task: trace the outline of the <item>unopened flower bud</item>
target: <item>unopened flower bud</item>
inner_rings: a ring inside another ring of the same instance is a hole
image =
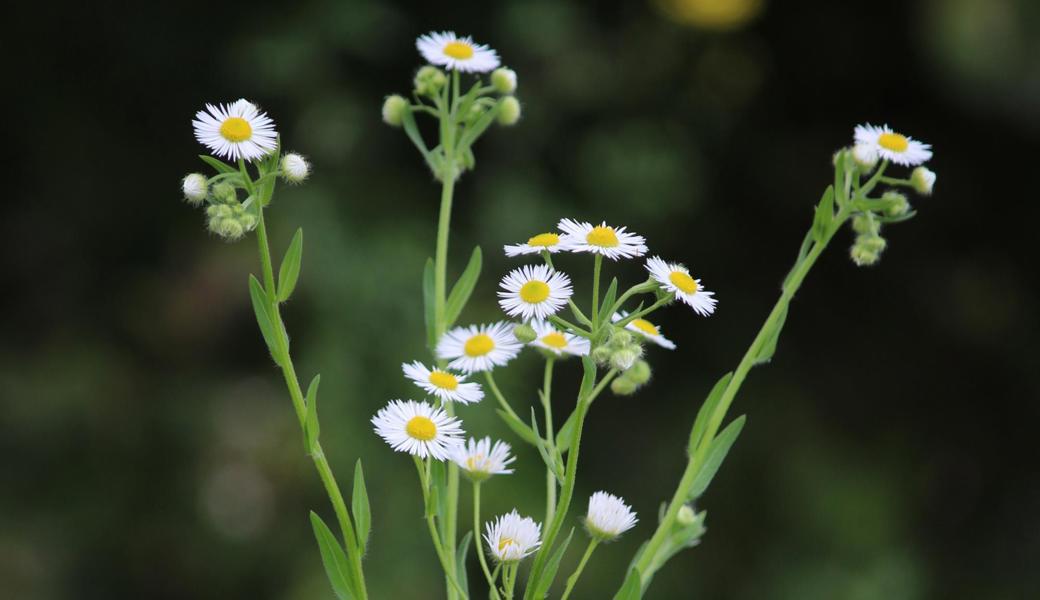
[[[493,71],[490,77],[491,84],[500,94],[511,94],[515,92],[517,85],[517,77],[514,71],[505,67],[501,67]]]
[[[919,166],[911,172],[910,182],[913,188],[916,192],[922,195],[931,195],[937,176],[934,172],[923,166]]]
[[[857,235],[856,244],[861,246],[872,252],[881,253],[887,246],[887,241],[882,237],[875,235],[869,235],[865,234],[858,236]]]
[[[419,95],[435,96],[447,83],[447,77],[443,71],[431,65],[427,65],[422,67],[418,70],[414,79],[415,92]]]
[[[234,241],[242,237],[245,231],[243,227],[239,221],[233,218],[226,218],[216,217],[209,220],[209,227],[212,232],[217,234],[229,241]]]
[[[256,216],[251,213],[245,213],[238,218],[238,221],[242,226],[245,231],[252,231],[256,226],[258,221]]]
[[[591,351],[591,358],[598,364],[605,364],[610,360],[612,352],[610,348],[606,346],[599,346]]]
[[[297,153],[287,153],[282,157],[281,164],[282,175],[285,180],[291,183],[299,183],[305,180],[310,174],[310,166],[304,157]]]
[[[631,345],[634,341],[634,335],[625,329],[618,328],[614,328],[611,332],[609,343],[613,348],[619,349]]]
[[[537,339],[537,333],[529,324],[521,324],[514,327],[513,332],[516,339],[522,343],[529,343]]]
[[[399,95],[390,95],[385,100],[382,109],[382,117],[384,121],[391,126],[398,127],[402,125],[405,112],[408,110],[408,101],[403,97]]]
[[[611,389],[614,394],[624,396],[633,394],[639,386],[627,377],[621,376],[615,378],[611,383]]]
[[[234,186],[225,182],[222,182],[215,185],[212,189],[212,194],[215,199],[221,202],[228,203],[235,202],[237,199],[237,194]]]
[[[889,217],[896,217],[905,215],[909,211],[910,207],[909,203],[905,195],[895,192],[886,192],[882,197],[882,201],[887,202],[884,211],[885,215]]]
[[[517,99],[512,96],[505,96],[501,101],[497,118],[499,124],[506,126],[511,126],[517,123],[521,115],[521,108]]]
[[[182,181],[182,191],[185,199],[189,204],[197,206],[205,199],[208,193],[208,184],[205,176],[199,173],[193,173],[184,177]]]
[[[852,218],[852,230],[858,234],[877,234],[880,230],[880,223],[869,214],[858,214]]]
[[[641,348],[638,346],[630,346],[619,350],[614,351],[610,358],[611,367],[619,371],[628,371],[641,356]]]
[[[870,266],[878,262],[880,254],[858,244],[852,246],[850,253],[850,259],[858,266]]]
[[[637,385],[642,385],[648,382],[651,377],[652,371],[648,362],[644,360],[637,360],[629,370],[624,374]]]
[[[696,513],[692,506],[688,504],[684,504],[679,510],[677,514],[677,521],[680,526],[688,526],[692,524],[696,521]]]
[[[852,150],[852,156],[855,163],[864,170],[870,170],[874,168],[878,161],[878,154],[875,148],[871,146],[863,144],[856,144]]]

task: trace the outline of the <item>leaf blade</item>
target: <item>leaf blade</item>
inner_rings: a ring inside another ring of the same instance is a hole
[[[356,461],[352,494],[352,512],[359,547],[363,552],[367,545],[371,528],[371,509],[363,472],[361,458]]]
[[[705,492],[743,428],[746,419],[746,415],[741,415],[727,426],[711,443],[704,463],[699,470],[690,489],[688,498],[693,501]]]
[[[312,511],[310,514],[310,518],[315,537],[318,543],[322,561],[328,579],[338,600],[351,600],[355,597],[353,592],[354,584],[348,561],[336,538],[318,515]]]
[[[455,322],[471,296],[482,269],[482,251],[477,245],[472,252],[467,266],[453,287],[446,301],[445,318],[446,327],[451,327]]]
[[[278,276],[277,297],[278,302],[285,302],[290,297],[296,286],[300,272],[302,256],[303,234],[302,228],[298,228],[293,237],[281,263]]]

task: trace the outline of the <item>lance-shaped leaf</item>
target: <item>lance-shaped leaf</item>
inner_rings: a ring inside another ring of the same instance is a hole
[[[306,448],[309,453],[313,453],[317,449],[317,444],[320,434],[320,425],[317,412],[317,395],[320,382],[320,375],[316,375],[312,380],[308,387],[306,398],[305,432],[306,440]]]
[[[632,568],[629,572],[622,586],[614,597],[614,600],[638,600],[642,597],[641,580],[640,571],[636,568]]]
[[[696,449],[700,443],[709,421],[712,415],[732,377],[732,372],[729,372],[719,379],[710,392],[698,413],[690,434],[688,446],[688,451],[691,456],[695,453]]]
[[[371,510],[362,468],[362,462],[358,458],[355,468],[352,495],[352,511],[359,548],[364,551],[369,537],[371,526]]]
[[[205,155],[198,155],[200,159],[220,173],[224,174],[229,173],[238,173],[239,170],[211,156]]]
[[[318,543],[323,564],[329,581],[337,598],[341,600],[353,600],[355,584],[348,560],[335,537],[319,516],[312,511],[310,517],[315,536]]]
[[[689,500],[694,500],[704,493],[742,430],[746,419],[743,414],[731,423],[712,441],[703,464],[698,471],[688,496]]]
[[[275,329],[275,324],[269,312],[267,295],[259,281],[251,274],[249,280],[250,296],[259,329],[275,363],[280,365],[280,354],[277,343],[277,333]]]
[[[606,323],[610,322],[612,315],[609,311],[615,304],[617,297],[618,281],[616,277],[613,279],[604,296],[601,305],[602,310],[601,312],[600,319],[602,323]]]
[[[813,237],[817,242],[821,242],[826,236],[834,217],[834,186],[829,186],[817,206],[815,212],[814,221],[812,229],[813,233]]]
[[[497,409],[496,411],[509,427],[526,442],[538,447],[539,443],[539,438],[530,427],[521,421],[514,415],[502,409]]]
[[[535,593],[530,597],[539,599],[547,597],[550,588],[554,580],[563,556],[572,538],[574,532],[573,527],[569,533],[568,537],[554,550],[547,562],[535,589]]]
[[[469,548],[473,535],[473,531],[468,531],[459,544],[456,553],[456,578],[461,588],[466,595],[469,596],[466,562]]]
[[[468,301],[473,291],[480,274],[482,263],[482,256],[481,249],[477,245],[472,253],[467,266],[452,289],[446,301],[445,314],[446,327],[451,327],[455,322]]]
[[[302,228],[299,228],[294,235],[281,263],[279,270],[277,292],[277,298],[279,302],[285,302],[290,296],[294,290],[299,276],[301,266],[303,235]]]
[[[770,361],[775,353],[779,337],[785,324],[788,312],[788,304],[784,304],[777,320],[772,330],[768,334],[761,348],[755,358],[755,365],[766,363]]]

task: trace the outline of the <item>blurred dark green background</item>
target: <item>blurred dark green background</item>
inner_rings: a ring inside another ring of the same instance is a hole
[[[200,167],[190,121],[202,103],[252,98],[273,116],[288,146],[311,157],[316,171],[307,186],[280,189],[270,216],[278,254],[297,225],[307,231],[302,282],[286,313],[302,378],[322,372],[323,439],[341,481],[363,456],[376,512],[367,568],[373,598],[438,598],[443,589],[423,522],[413,466],[372,434],[367,419],[389,399],[416,393],[400,376],[399,363],[424,355],[419,292],[421,265],[431,251],[438,189],[401,132],[378,120],[384,94],[409,91],[418,33],[451,28],[494,46],[519,75],[524,118],[516,128],[492,130],[477,147],[478,168],[458,185],[452,256],[455,274],[473,244],[486,249],[485,273],[466,319],[496,319],[495,282],[510,265],[498,248],[550,227],[561,215],[626,224],[647,236],[653,251],[691,264],[722,301],[717,315],[707,321],[678,306],[658,318],[680,350],[650,352],[657,377],[639,396],[597,401],[587,429],[575,515],[590,492],[603,488],[628,498],[644,519],[636,530],[596,554],[579,597],[608,598],[680,474],[688,426],[713,380],[735,365],[772,303],[831,171],[830,156],[860,122],[887,123],[935,146],[936,196],[913,200],[920,217],[885,231],[891,245],[878,268],[856,269],[846,257],[850,234],[840,234],[798,295],[773,365],[753,372],[733,412],[750,414],[744,434],[705,499],[709,531],[702,546],[679,556],[655,579],[649,598],[803,599],[1040,598],[1040,484],[1037,480],[1037,200],[1032,178],[1040,148],[1040,5],[1030,0],[829,1],[667,0],[618,4],[533,1],[402,5],[330,0],[271,3],[23,3],[7,12],[6,55],[6,201],[0,231],[3,290],[0,307],[0,598],[330,599],[307,519],[309,509],[329,516],[328,502],[304,453],[284,388],[256,332],[245,283],[257,266],[253,238],[231,246],[206,233],[200,213],[180,201],[179,177]],[[487,485],[486,511],[541,514],[543,473],[536,453],[524,447],[516,476]],[[527,354],[501,377],[522,414],[532,398],[539,361]],[[485,406],[463,410],[470,432],[509,435]],[[575,364],[561,369],[562,390],[574,389]],[[581,279],[586,263],[573,258],[562,265]],[[635,280],[636,262],[610,268]],[[557,413],[570,405],[561,390]]]

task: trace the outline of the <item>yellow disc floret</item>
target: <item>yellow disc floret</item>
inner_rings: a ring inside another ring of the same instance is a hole
[[[531,304],[536,304],[544,301],[550,296],[550,288],[545,282],[537,280],[533,280],[524,284],[519,291],[520,298],[525,302]]]
[[[463,60],[472,58],[474,51],[473,47],[467,43],[455,40],[446,44],[443,49],[444,54],[452,58]]]
[[[637,318],[631,321],[631,324],[640,331],[648,335],[655,336],[659,336],[659,329],[649,321]]]
[[[222,137],[229,141],[234,143],[246,141],[252,136],[252,128],[248,121],[240,117],[228,117],[221,125],[219,130]]]
[[[903,135],[896,133],[885,132],[880,134],[877,141],[878,145],[886,149],[896,152],[904,152],[908,149],[909,143],[908,139]]]
[[[558,332],[551,332],[540,339],[545,345],[555,349],[560,350],[567,346],[567,341],[564,335]]]
[[[559,242],[560,238],[559,234],[553,233],[543,233],[529,238],[528,245],[542,247],[549,247],[557,245]]]
[[[427,417],[419,415],[410,419],[406,425],[406,433],[414,439],[422,441],[429,441],[434,439],[437,434],[437,428],[435,423]]]
[[[458,386],[458,380],[453,374],[435,370],[430,373],[429,379],[430,383],[439,388],[447,390],[455,390]]]
[[[464,351],[467,356],[472,357],[477,357],[486,355],[495,348],[495,344],[492,338],[486,334],[481,333],[469,338],[464,345]]]
[[[504,552],[505,548],[515,543],[514,539],[504,536],[502,536],[499,541],[498,548],[500,553]]]
[[[594,246],[605,247],[618,247],[619,241],[613,228],[602,226],[596,226],[587,234],[586,239],[587,243]]]
[[[673,285],[681,291],[688,294],[696,293],[699,287],[696,281],[687,273],[680,271],[672,271],[669,275],[669,279]]]

